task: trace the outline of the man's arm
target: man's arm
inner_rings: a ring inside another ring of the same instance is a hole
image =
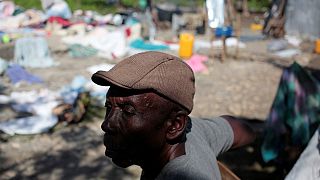
[[[254,141],[256,137],[256,135],[254,131],[249,125],[249,124],[244,121],[231,116],[225,115],[221,116],[221,117],[228,121],[231,126],[233,130],[234,136],[234,141],[231,148],[237,148],[248,144]]]

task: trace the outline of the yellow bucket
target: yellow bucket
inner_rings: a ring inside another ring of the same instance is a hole
[[[250,25],[250,29],[253,31],[261,31],[263,28],[264,27],[260,24],[253,23]]]
[[[315,43],[315,52],[318,54],[320,54],[320,39],[317,39]]]
[[[193,51],[194,35],[187,33],[182,33],[180,34],[179,47],[179,56],[182,58],[190,58],[192,55]]]

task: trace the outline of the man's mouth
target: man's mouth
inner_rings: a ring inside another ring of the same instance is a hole
[[[114,142],[111,137],[110,137],[106,135],[104,135],[104,146],[106,147],[105,154],[105,155],[109,157],[114,156],[117,154],[118,154],[122,151],[124,151],[119,147],[121,146],[119,146],[115,143]]]

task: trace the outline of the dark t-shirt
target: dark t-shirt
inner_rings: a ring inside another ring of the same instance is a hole
[[[219,154],[225,152],[232,146],[234,138],[233,131],[229,123],[224,119],[220,117],[210,119],[201,119],[191,118],[192,125],[191,132],[187,133],[186,150],[186,154],[178,157],[170,161],[161,171],[156,180],[217,180],[221,179],[221,177],[216,158]]]

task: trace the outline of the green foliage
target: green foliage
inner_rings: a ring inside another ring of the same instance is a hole
[[[268,0],[248,0],[248,7],[250,11],[255,12],[259,12],[266,11],[268,8],[271,2]]]
[[[111,6],[106,4],[106,0],[66,0],[70,7],[73,11],[77,9],[88,10],[93,10],[98,12],[102,14],[112,13],[116,12],[117,8],[116,6]],[[170,2],[175,4],[179,6],[187,6],[192,7],[197,6],[202,7],[205,1],[206,0],[170,0],[172,1],[166,0],[152,0],[153,4],[161,3],[166,2]],[[270,4],[270,0],[248,0],[248,4],[250,11],[255,11],[253,12],[260,11],[265,11],[266,9]],[[37,9],[41,9],[41,1],[39,0],[14,0],[15,3],[26,9],[34,8]],[[126,7],[130,7],[137,8],[139,7],[139,0],[120,0],[121,4]]]
[[[139,0],[121,0],[121,4],[126,7],[131,7],[138,8],[139,6]]]
[[[14,0],[14,3],[26,9],[41,9],[41,4],[40,0]]]
[[[105,0],[65,0],[73,11],[77,9],[88,10],[93,10],[98,12],[102,14],[112,13],[116,11],[117,8],[114,6],[109,6],[107,5]],[[14,3],[26,9],[34,8],[35,9],[42,9],[40,0],[14,0]]]
[[[169,0],[171,1],[165,0],[154,0],[153,2],[154,4],[159,3],[169,2],[175,4],[179,6],[183,6],[192,7],[197,6],[202,7],[204,4],[205,0]]]

